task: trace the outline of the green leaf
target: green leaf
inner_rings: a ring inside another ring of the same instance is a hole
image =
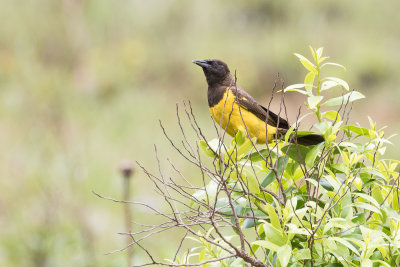
[[[323,178],[320,181],[320,185],[325,189],[328,191],[334,191],[334,187],[329,183],[327,179]]]
[[[350,90],[349,86],[346,81],[343,80],[335,77],[328,77],[323,80],[327,80],[335,82],[339,85],[340,85],[348,91]]]
[[[331,263],[326,266],[328,267],[343,267],[343,264],[339,263]]]
[[[373,267],[373,262],[369,259],[363,259],[361,262],[361,263],[360,267]]]
[[[208,143],[203,140],[200,140],[199,143],[199,147],[202,152],[207,156],[211,157],[215,157],[215,153],[213,151],[207,144]]]
[[[318,63],[320,64],[324,61],[330,57],[321,57],[320,59],[319,57]]]
[[[255,194],[259,194],[260,192],[259,184],[257,179],[254,173],[250,171],[246,170],[243,170],[243,173],[242,173],[245,177],[249,191]]]
[[[232,139],[231,144],[233,146],[237,145],[238,146],[240,147],[246,140],[246,138],[245,134],[241,131],[237,131],[237,132],[234,138]]]
[[[296,260],[300,261],[301,260],[311,259],[311,256],[310,251],[307,247],[307,249],[300,249],[296,251],[293,252],[293,254]]]
[[[379,209],[372,205],[365,203],[361,202],[357,202],[350,205],[352,206],[373,212],[377,213],[378,214],[382,215]]]
[[[314,72],[310,72],[305,76],[304,83],[305,84],[306,84],[305,88],[307,92],[311,93],[314,86],[313,86],[315,78],[315,74]]]
[[[311,148],[308,146],[298,145],[290,144],[281,148],[281,151],[297,162],[304,164],[305,163],[305,159],[307,154]]]
[[[350,228],[352,224],[349,224],[346,219],[342,218],[331,218],[328,222],[324,227],[323,232],[324,233],[328,232],[331,228],[335,227],[336,228],[346,229]]]
[[[278,175],[278,177],[282,176],[283,172],[285,169],[288,162],[289,158],[288,156],[280,156],[276,161],[274,165],[274,167],[277,171]],[[276,179],[276,175],[275,171],[271,169],[266,176],[261,184],[264,188],[274,181]]]
[[[321,85],[321,91],[323,91],[327,90],[336,86],[337,86],[341,85],[335,81],[327,80],[328,81],[324,81]]]
[[[209,147],[215,152],[222,151],[227,152],[227,150],[224,144],[219,139],[215,138],[208,142]]]
[[[299,54],[295,53],[295,54],[300,60],[300,61],[305,68],[314,73],[317,73],[315,66],[306,58],[303,56]]]
[[[323,64],[322,64],[320,68],[322,68],[327,65],[336,66],[344,69],[345,71],[346,69],[343,65],[336,63],[328,62]]]
[[[324,105],[329,106],[333,106],[344,105],[350,102],[352,102],[359,99],[365,98],[365,96],[359,92],[355,91],[353,91],[342,96],[330,99],[323,104]]]
[[[341,183],[333,173],[328,171],[331,175],[325,175],[324,178],[325,179],[328,181],[331,186],[333,186],[334,190],[333,188],[334,191],[338,191],[341,184]]]
[[[257,240],[252,243],[252,245],[257,245],[272,251],[278,251],[280,247],[280,246],[277,245],[267,240]]]
[[[365,214],[364,212],[361,212],[354,214],[354,216],[352,220],[352,222],[359,224],[361,224],[365,222]]]
[[[318,60],[319,59],[320,59],[322,55],[323,51],[323,47],[319,47],[321,48],[318,48],[316,52]]]
[[[360,127],[352,125],[345,125],[347,126],[343,126],[341,129],[353,132],[357,134],[358,135],[369,137],[369,130],[365,128]]]
[[[387,263],[387,262],[380,260],[374,260],[375,263],[380,263],[382,267],[383,266],[390,267],[392,266]]]
[[[214,203],[216,199],[215,200],[218,191],[218,187],[219,187],[218,183],[213,180],[211,180],[209,184],[206,187],[206,191],[204,195],[204,200],[206,200],[206,203]]]
[[[313,126],[316,127],[319,131],[320,133],[324,134],[330,131],[331,131],[332,125],[333,124],[329,121],[322,121],[321,123],[317,123]]]
[[[290,138],[295,130],[295,126],[293,124],[286,133],[285,136],[285,143],[288,143]],[[309,114],[311,114],[310,112]]]
[[[308,105],[310,109],[314,109],[321,101],[323,98],[323,96],[310,96],[309,98],[308,96],[307,102],[308,100]]]
[[[266,187],[271,183],[274,181],[275,181],[276,177],[275,172],[272,170],[270,170],[267,175],[264,179],[262,183],[261,182],[261,186],[265,188]]]
[[[332,164],[331,167],[341,173],[346,173],[347,171],[347,169],[345,165],[343,164]]]
[[[376,170],[367,168],[362,168],[360,171],[360,173],[367,173],[372,175],[375,176],[379,177],[385,180],[386,180],[386,177],[380,172]]]
[[[311,94],[307,91],[301,90],[299,89],[304,88],[307,86],[310,86],[306,84],[294,84],[292,85],[291,85],[285,88],[284,91],[285,92],[291,91],[295,91],[300,93],[302,94],[309,95]]]
[[[322,113],[322,117],[325,118],[327,118],[333,121],[341,121],[341,117],[340,117],[339,113],[335,112],[337,111],[332,110]]]
[[[290,234],[304,235],[308,236],[312,235],[304,228],[299,228],[296,224],[290,223],[286,224],[285,226],[289,229],[285,230],[285,233]]]
[[[348,248],[356,254],[356,255],[360,256],[359,252],[358,251],[350,242],[343,238],[337,237],[329,237],[333,240],[339,243],[340,243]]]
[[[364,199],[368,201],[376,207],[379,208],[380,205],[379,204],[377,200],[376,200],[371,196],[364,193],[355,193],[353,194]]]
[[[204,248],[199,254],[198,258],[199,256],[199,262],[203,261],[205,259],[206,251]]]
[[[297,136],[301,137],[302,136],[311,135],[309,134],[313,134],[316,132],[310,131],[298,131],[296,132]]]
[[[254,152],[249,155],[250,159],[250,161],[255,162],[261,161],[265,160],[263,158],[275,157],[276,155],[276,153],[270,149],[268,148],[267,148],[257,151]],[[248,158],[248,156],[247,156],[243,158]]]
[[[252,141],[253,140],[247,139],[243,144],[238,147],[237,151],[237,155],[238,159],[240,159],[244,156],[248,154],[254,147]]]
[[[316,55],[316,50],[311,46],[309,46],[309,48],[313,57],[313,58],[316,63],[318,60],[317,53]]]
[[[287,238],[282,231],[281,231],[274,227],[269,223],[264,223],[263,225],[264,231],[268,240],[278,246],[282,246],[286,244],[287,240]]]
[[[281,267],[286,267],[288,264],[291,257],[291,255],[292,249],[290,245],[285,245],[281,247],[280,247],[277,252],[278,258],[281,265]]]
[[[400,206],[399,202],[400,196],[399,192],[398,191],[394,191],[396,192],[393,192],[392,202],[392,206],[394,210],[399,210]]]
[[[243,225],[242,223],[241,228],[245,228],[245,229],[254,227],[255,223],[255,220],[250,218],[246,218],[243,222]]]
[[[281,231],[282,230],[281,227],[280,223],[279,218],[273,207],[273,206],[268,203],[265,206],[267,211],[270,218],[271,224],[276,228]]]
[[[315,146],[307,153],[305,161],[306,164],[309,168],[313,166],[316,158],[317,157],[319,152],[321,151],[324,146],[324,143],[322,143],[320,144]]]

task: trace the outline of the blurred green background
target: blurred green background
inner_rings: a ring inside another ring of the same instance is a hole
[[[191,101],[200,124],[210,139],[215,137],[206,102],[206,84],[201,69],[191,63],[191,59],[214,58],[224,59],[237,74],[239,84],[265,105],[268,100],[278,72],[286,84],[301,83],[305,72],[292,53],[296,52],[309,56],[308,45],[322,46],[333,61],[345,65],[348,69],[335,74],[348,81],[351,86],[368,96],[354,105],[351,121],[367,126],[367,114],[377,121],[379,126],[390,125],[386,132],[388,136],[399,131],[400,37],[400,2],[395,0],[314,1],[164,0],[24,0],[1,0],[0,6],[0,143],[2,152],[0,156],[0,266],[126,266],[126,253],[103,254],[123,247],[127,240],[116,233],[124,231],[123,205],[98,198],[92,192],[120,199],[122,195],[122,180],[117,169],[122,159],[138,160],[151,171],[157,170],[153,144],[157,145],[167,175],[172,174],[171,168],[163,161],[168,156],[194,181],[198,177],[167,143],[157,122],[161,119],[171,136],[178,136],[174,105],[185,100]],[[136,167],[132,187],[133,199],[163,207],[144,174]],[[159,258],[172,257],[171,250],[179,238],[172,232],[145,242]],[[289,120],[294,121],[297,110],[305,99],[288,93]],[[136,219],[151,222],[153,217],[142,208],[132,207]],[[143,261],[144,254],[135,249],[135,263]],[[399,153],[392,145],[387,153],[397,158]],[[398,147],[400,139],[394,137],[393,141]],[[278,97],[272,105],[279,105]]]

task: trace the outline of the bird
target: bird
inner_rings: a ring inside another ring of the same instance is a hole
[[[256,138],[257,144],[265,144],[270,143],[282,138],[286,134],[290,127],[287,121],[267,108],[261,105],[249,94],[236,84],[236,80],[231,73],[227,64],[221,60],[217,59],[203,59],[201,60],[193,60],[193,62],[202,68],[208,85],[208,100],[209,110],[212,117],[218,125],[230,135],[235,136],[239,130],[246,136],[252,138]],[[297,136],[295,130],[293,135],[289,138],[289,142],[307,146],[316,145],[325,141],[323,136],[316,134],[310,134],[301,136]]]

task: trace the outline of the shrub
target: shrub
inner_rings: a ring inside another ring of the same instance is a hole
[[[177,227],[183,228],[186,233],[181,243],[176,245],[177,251],[174,258],[167,262],[158,261],[151,257],[149,264],[214,266],[398,266],[400,261],[399,174],[397,167],[400,161],[382,158],[385,152],[385,145],[390,143],[383,133],[370,118],[368,127],[347,124],[353,101],[364,98],[362,94],[351,89],[344,80],[334,77],[321,77],[327,67],[344,68],[338,64],[329,62],[322,54],[323,48],[311,49],[312,59],[296,54],[302,64],[308,71],[302,84],[297,84],[286,87],[283,92],[293,91],[306,96],[308,113],[298,118],[283,139],[265,146],[255,146],[255,140],[248,139],[246,133],[239,132],[230,142],[224,142],[225,133],[217,130],[218,138],[207,141],[197,123],[190,106],[186,105],[185,114],[199,139],[198,146],[191,144],[185,137],[181,146],[166,134],[169,141],[188,161],[198,167],[203,178],[203,186],[197,188],[187,177],[184,184],[166,178],[162,175],[154,175],[143,169],[171,209],[171,213],[160,213],[167,221],[153,228],[152,232]],[[290,143],[292,136],[310,133],[296,130],[305,116],[315,116],[314,131],[324,136],[326,141],[318,145],[308,147]],[[192,249],[186,252],[179,252],[183,242],[191,242]],[[326,97],[333,94],[337,97]]]

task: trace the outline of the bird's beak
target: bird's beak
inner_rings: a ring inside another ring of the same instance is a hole
[[[208,65],[207,60],[192,60],[192,62],[202,67],[209,67],[209,63]]]

